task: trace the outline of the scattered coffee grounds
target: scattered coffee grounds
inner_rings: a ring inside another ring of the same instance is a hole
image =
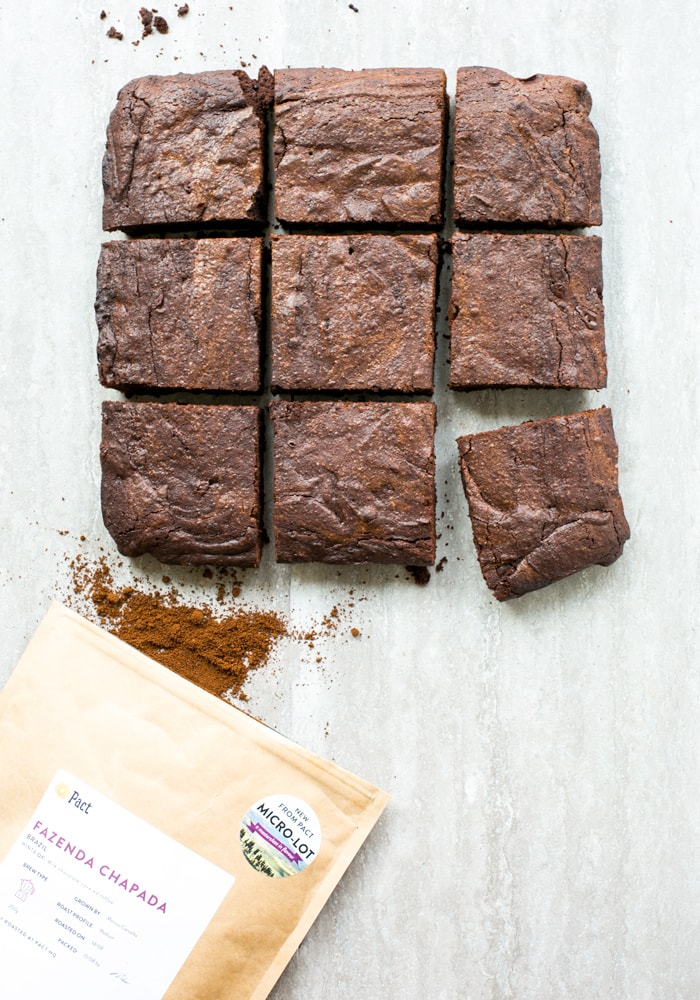
[[[111,26],[106,33],[107,38],[113,38],[120,41],[123,40],[123,33],[119,31],[113,26]]]
[[[189,12],[189,5],[186,3],[178,8],[177,13],[178,17],[182,17],[186,16]]]
[[[406,566],[407,570],[413,578],[416,584],[423,586],[427,585],[429,583],[431,576],[429,569],[425,566]]]
[[[143,7],[139,10],[139,14],[143,28],[142,37],[144,38],[153,33],[153,12]]]
[[[244,687],[251,673],[267,666],[277,642],[283,637],[315,649],[316,642],[341,636],[352,620],[353,601],[335,606],[307,629],[293,629],[281,615],[274,611],[245,606],[228,612],[185,602],[167,574],[161,577],[162,584],[170,585],[166,592],[141,580],[136,585],[120,585],[115,581],[112,569],[105,556],[94,561],[79,553],[67,560],[71,571],[71,584],[64,602],[116,636],[185,678],[228,702],[249,700]],[[219,605],[240,596],[241,584],[234,571],[221,569],[215,599]],[[201,576],[206,579],[213,578],[213,571],[207,566]],[[358,628],[349,628],[352,638],[361,635]],[[315,662],[322,663],[323,659],[319,654]]]
[[[244,685],[251,673],[266,665],[277,641],[289,633],[285,620],[276,612],[245,608],[219,618],[206,607],[191,606],[181,601],[177,590],[172,586],[168,592],[142,590],[132,586],[120,586],[116,584],[111,570],[104,557],[93,564],[79,554],[70,563],[73,579],[73,594],[88,603],[87,615],[118,637],[177,673],[215,695],[247,701]]]
[[[158,16],[153,19],[153,24],[157,31],[162,34],[167,34],[169,30],[168,22],[162,16]]]

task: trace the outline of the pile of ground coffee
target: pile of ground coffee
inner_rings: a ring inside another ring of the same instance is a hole
[[[207,607],[186,604],[174,586],[165,591],[116,584],[111,569],[104,556],[93,563],[79,554],[71,562],[73,596],[83,605],[81,609],[98,624],[152,658],[213,694],[246,701],[244,685],[251,673],[266,665],[278,640],[289,633],[287,623],[277,612],[246,608],[238,609],[228,614],[217,615]]]

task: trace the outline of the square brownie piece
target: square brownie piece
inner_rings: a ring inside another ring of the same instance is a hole
[[[273,389],[291,391],[372,391],[416,393],[433,391],[434,319],[438,250],[435,235],[400,235],[311,236],[299,235],[274,238],[272,244],[271,352]]]
[[[264,221],[264,111],[271,101],[272,77],[264,67],[257,82],[252,80],[242,71],[221,71],[165,76],[147,76],[133,80],[121,89],[107,129],[107,144],[103,164],[104,207],[103,226],[108,231],[166,224],[188,225],[216,221],[243,223]]]
[[[453,239],[453,278],[450,314],[451,336],[451,389],[474,389],[488,387],[555,387],[600,389],[606,385],[607,374],[602,293],[601,240],[597,237],[558,235],[457,234]]]
[[[593,564],[608,565],[617,560],[630,533],[618,489],[617,447],[609,408],[564,415],[457,438],[462,478],[468,502],[476,549],[484,578],[498,600],[504,601],[543,587]]]
[[[434,433],[437,414],[434,403],[354,402],[272,402],[271,409],[274,439],[274,533],[277,562],[372,563],[427,565],[435,562],[435,532]]]
[[[102,246],[97,273],[97,295],[95,307],[99,335],[97,351],[101,384],[126,391],[154,389],[256,392],[260,390],[261,366],[260,328],[261,314],[261,239],[152,239],[108,242]]]
[[[592,100],[584,83],[564,77],[538,74],[521,80],[495,69],[474,67],[460,69],[457,75],[454,156],[454,209],[457,225],[494,222],[576,226],[600,225],[602,218],[600,195],[600,161],[598,135],[589,118]]]
[[[187,405],[131,402],[104,402],[101,443],[103,521],[122,554],[132,556],[150,553],[162,562],[174,564],[253,567],[259,564],[261,552],[261,411],[254,406]]]
[[[330,224],[364,223],[438,225],[442,222],[442,185],[447,108],[445,75],[442,70],[405,68],[352,71],[336,69],[291,69],[275,71],[275,118],[276,216],[285,223]]]

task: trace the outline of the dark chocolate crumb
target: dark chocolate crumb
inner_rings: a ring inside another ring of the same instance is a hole
[[[348,4],[349,9],[350,9],[354,12],[358,13],[359,11],[357,7],[352,4]]]
[[[169,27],[166,19],[161,16],[154,17],[153,23],[157,31],[161,34],[167,34],[169,30]]]
[[[153,12],[144,7],[141,7],[139,13],[139,14],[143,28],[142,39],[153,33],[152,21],[153,22]]]
[[[123,33],[119,31],[112,25],[108,30],[106,34],[107,38],[112,38],[120,41],[123,40]]]
[[[179,7],[177,11],[178,17],[182,17],[186,16],[189,12],[189,6],[186,2],[185,4]]]
[[[431,577],[429,569],[424,566],[407,566],[406,568],[413,578],[416,584],[423,586],[427,585],[429,582]]]

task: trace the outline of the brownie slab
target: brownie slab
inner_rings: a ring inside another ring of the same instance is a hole
[[[599,389],[605,386],[607,375],[602,294],[601,240],[597,237],[565,235],[456,234],[453,239],[453,278],[450,314],[451,338],[451,389],[474,389],[488,387],[555,387]]]
[[[503,601],[543,587],[591,565],[609,565],[618,558],[630,534],[618,489],[617,450],[610,409],[605,408],[545,419],[457,438],[462,479],[469,507],[476,549],[484,578],[498,600]]]
[[[602,218],[600,195],[600,161],[598,135],[590,120],[591,97],[584,83],[564,77],[538,74],[521,80],[495,69],[474,67],[459,69],[457,76],[454,157],[454,208],[456,224],[495,222],[577,226],[600,225]]]
[[[265,214],[263,203],[263,152],[265,107],[271,100],[271,75],[263,67],[258,81],[251,80],[243,71],[221,71],[136,78],[120,90],[107,130],[107,144],[103,164],[104,207],[103,225],[107,231],[165,224],[192,224],[215,221],[238,222],[263,221]]]
[[[272,402],[271,412],[274,435],[274,530],[276,559],[281,563],[316,562],[350,564],[357,563],[432,564],[435,557],[435,528],[434,437],[436,411],[434,403],[338,402]]]
[[[286,223],[367,223],[440,225],[442,218],[442,183],[446,113],[445,74],[441,70],[404,68],[352,71],[333,69],[288,69],[275,72],[275,118],[276,216]]]
[[[102,246],[97,273],[97,295],[95,307],[99,334],[97,351],[101,384],[128,392],[137,388],[254,392],[260,390],[261,239],[220,239],[153,239],[109,242]]]
[[[433,391],[434,330],[437,260],[437,237],[427,235],[296,236],[275,237],[272,242],[272,293],[271,322],[272,382],[274,390],[303,391],[376,391],[413,393]]]
[[[260,470],[261,412],[253,406],[193,405],[123,402],[104,402],[103,407],[102,441],[100,451],[102,467],[102,509],[104,523],[123,554],[134,557],[148,552],[165,564],[258,566],[261,552],[261,485]]]

